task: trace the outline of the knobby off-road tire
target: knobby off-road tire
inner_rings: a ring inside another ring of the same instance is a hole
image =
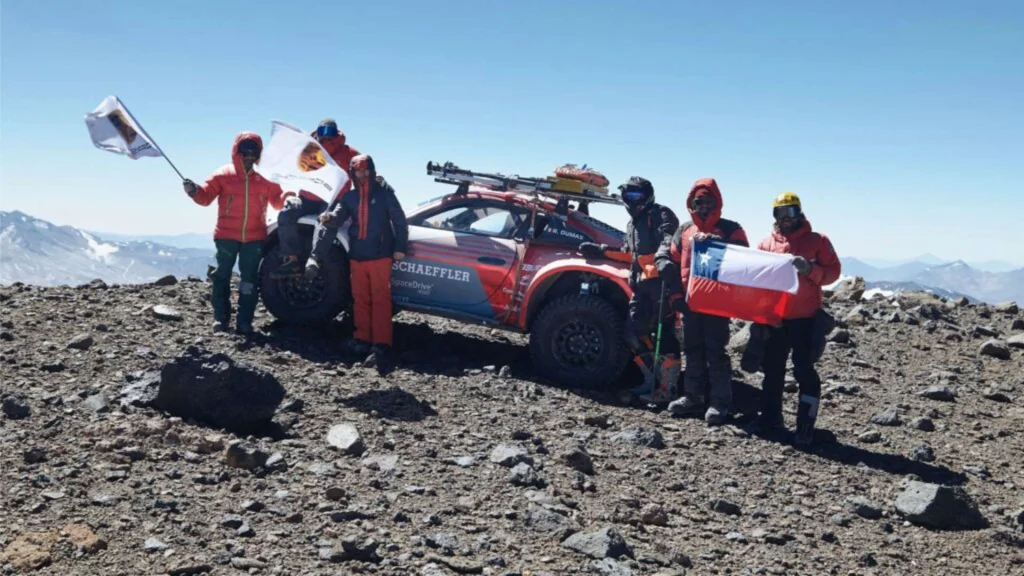
[[[270,276],[281,265],[281,257],[279,245],[274,245],[264,258],[260,269],[261,294],[264,305],[274,317],[288,324],[315,326],[328,324],[350,305],[348,267],[339,250],[334,249],[321,267],[320,274],[311,282],[307,282],[300,276],[295,278],[275,279]],[[308,252],[300,256],[303,263],[308,256]]]
[[[543,376],[562,386],[602,390],[607,389],[624,371],[628,359],[624,332],[625,322],[622,313],[607,301],[597,296],[570,294],[556,299],[545,305],[535,321],[530,338],[530,351],[534,368]]]

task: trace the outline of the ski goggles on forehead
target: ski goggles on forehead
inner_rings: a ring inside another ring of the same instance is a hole
[[[778,220],[789,218],[796,218],[800,213],[800,208],[796,206],[782,206],[773,209],[774,218]]]
[[[325,138],[332,138],[338,136],[338,130],[336,126],[332,125],[322,125],[317,128],[316,133],[318,137]]]

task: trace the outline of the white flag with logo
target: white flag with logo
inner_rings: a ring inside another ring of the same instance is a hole
[[[298,128],[284,122],[275,120],[272,124],[271,138],[262,151],[256,171],[266,178],[277,183],[287,190],[305,190],[316,194],[329,202],[333,202],[339,191],[347,189],[349,179],[346,171],[339,167],[319,143],[309,135]]]
[[[117,96],[106,96],[96,109],[85,115],[85,123],[93,143],[97,148],[137,159],[143,157],[163,157],[160,150],[126,109]]]

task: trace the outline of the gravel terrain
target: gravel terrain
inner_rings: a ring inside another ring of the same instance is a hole
[[[839,322],[818,369],[824,381],[817,446],[802,452],[783,440],[754,437],[744,429],[759,392],[760,375],[741,372],[734,353],[736,416],[727,426],[715,427],[631,403],[621,391],[566,390],[548,385],[530,369],[525,337],[407,313],[397,315],[398,367],[385,378],[340,352],[344,322],[319,331],[280,326],[260,307],[255,338],[212,332],[206,282],[168,278],[151,285],[37,288],[18,284],[0,289],[0,574],[107,575],[275,574],[490,575],[877,574],[1024,575],[1024,316],[1015,305],[977,306],[914,294],[863,301],[856,286],[841,288],[827,304]],[[788,383],[786,424],[795,425],[796,384]],[[734,347],[742,347],[742,325],[735,323]]]

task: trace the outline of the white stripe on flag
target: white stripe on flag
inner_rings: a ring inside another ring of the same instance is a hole
[[[789,254],[777,254],[753,248],[726,244],[726,249],[719,268],[718,281],[729,284],[780,291],[797,294],[799,283],[797,271],[792,264],[793,256]]]

